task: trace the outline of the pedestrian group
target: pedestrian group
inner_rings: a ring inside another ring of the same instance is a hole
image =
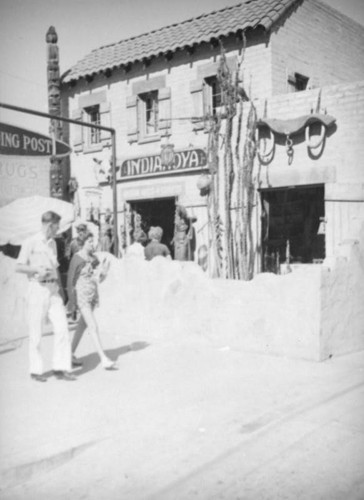
[[[71,368],[81,367],[83,363],[75,354],[84,333],[87,328],[98,353],[102,367],[107,370],[117,370],[116,363],[107,356],[102,346],[98,326],[94,312],[99,303],[98,285],[106,278],[111,263],[105,258],[100,261],[95,252],[94,234],[89,231],[87,225],[82,223],[77,226],[77,236],[71,242],[67,250],[69,261],[66,286],[68,299],[67,307],[61,279],[55,238],[59,230],[61,217],[53,211],[46,211],[41,218],[42,226],[40,232],[29,238],[22,245],[17,262],[17,272],[26,274],[29,280],[27,318],[29,337],[29,369],[31,379],[40,382],[46,382],[41,349],[42,331],[44,320],[48,317],[53,327],[54,336],[52,366],[52,374],[59,380],[72,381],[77,380]],[[162,243],[163,229],[158,226],[149,228],[148,235],[141,229],[134,231],[133,242],[128,248],[127,255],[149,260],[159,256],[171,259],[171,253],[167,245]],[[185,254],[188,250],[182,246],[190,244],[190,237],[186,233],[191,230],[191,220],[187,221],[185,214],[180,212],[175,237],[176,251]],[[77,322],[72,342],[69,335],[68,318]],[[100,238],[104,241],[105,232]]]

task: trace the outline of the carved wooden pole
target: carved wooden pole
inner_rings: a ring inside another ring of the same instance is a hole
[[[60,83],[59,54],[57,42],[58,38],[55,28],[51,26],[46,34],[47,50],[47,72],[48,94],[48,106],[49,114],[56,116],[61,116]],[[50,193],[51,197],[64,198],[64,184],[65,180],[62,174],[62,160],[55,158],[53,155],[50,160]],[[55,146],[55,140],[62,140],[63,133],[62,128],[62,122],[58,120],[51,120],[49,132]]]

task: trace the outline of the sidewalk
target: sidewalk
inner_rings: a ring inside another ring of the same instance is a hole
[[[2,347],[0,352],[1,403],[1,498],[11,500],[30,498],[54,500],[69,499],[128,500],[223,499],[227,500],[248,499],[363,499],[364,493],[364,351],[321,363],[287,359],[231,350],[228,346],[219,349],[200,336],[157,338],[147,333],[125,337],[120,333],[103,340],[111,359],[118,359],[119,370],[110,372],[102,370],[88,336],[82,340],[79,355],[84,363],[76,382],[59,381],[50,376],[47,383],[33,382],[28,375],[27,338]],[[51,360],[52,334],[43,338],[45,359]]]

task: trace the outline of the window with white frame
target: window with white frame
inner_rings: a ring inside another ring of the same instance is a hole
[[[153,91],[139,95],[140,101],[140,109],[141,131],[142,135],[148,136],[153,135],[158,133],[159,129],[159,111],[158,94],[158,90]]]
[[[78,99],[78,107],[72,110],[72,118],[77,121],[87,122],[91,124],[104,126],[110,128],[111,126],[111,106],[107,99],[107,95],[106,91],[102,91],[81,95]],[[96,151],[100,151],[105,147],[111,147],[111,134],[105,130],[75,125],[71,128],[71,141],[75,152],[93,153]]]
[[[216,115],[221,110],[222,102],[222,91],[220,83],[217,76],[206,77],[205,80],[204,96],[205,102],[205,111],[209,114]]]
[[[100,125],[100,110],[99,105],[96,105],[85,108],[85,112],[87,120],[90,124]],[[99,144],[101,140],[101,133],[100,129],[94,128],[89,128],[89,144],[92,145]]]
[[[165,76],[137,82],[133,85],[133,94],[127,97],[126,102],[127,130],[128,143],[138,142],[142,143],[160,140],[162,136],[167,135],[171,133],[171,89],[165,86]]]
[[[192,117],[191,121],[193,125],[193,130],[201,130],[208,131],[210,122],[208,117],[220,114],[224,117],[223,100],[223,91],[217,76],[219,68],[219,62],[214,62],[197,67],[197,79],[190,82],[191,107]],[[227,65],[232,73],[236,70],[236,56],[230,56],[226,58]]]
[[[210,116],[215,116],[223,112],[223,98],[221,85],[216,75],[204,78],[204,79],[191,82],[190,90],[192,99],[193,115],[192,122],[194,125],[194,130],[204,129],[206,132],[209,128],[210,120]]]

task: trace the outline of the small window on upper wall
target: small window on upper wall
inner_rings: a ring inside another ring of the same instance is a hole
[[[158,94],[157,90],[142,94],[139,95],[141,106],[141,124],[142,132],[141,130],[143,136],[148,136],[157,134],[159,130],[159,111]]]
[[[205,89],[204,93],[205,107],[205,111],[210,114],[215,115],[221,110],[222,103],[223,105],[222,98],[222,90],[219,82],[217,76],[213,76],[205,78]]]
[[[99,104],[94,106],[88,107],[84,109],[88,122],[95,125],[100,125],[100,113]],[[89,142],[88,140],[89,145],[93,145],[101,143],[101,133],[100,129],[90,128],[88,138],[89,136]]]
[[[169,87],[159,87],[161,88],[148,90],[147,92],[139,92],[127,97],[126,104],[127,130],[127,137],[130,144],[136,142],[140,143],[157,141],[166,135],[170,135],[171,125],[171,91]]]
[[[306,90],[309,80],[309,78],[301,74],[297,73],[294,73],[288,76],[288,82],[289,88],[291,92],[297,92]]]

